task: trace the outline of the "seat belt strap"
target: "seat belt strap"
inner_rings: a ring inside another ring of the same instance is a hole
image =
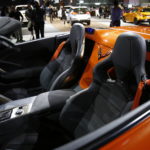
[[[149,61],[150,61],[150,54],[149,50],[146,54],[146,60]]]
[[[107,71],[107,76],[108,74],[109,78],[114,79],[116,78],[115,69],[116,68],[112,67]]]
[[[63,41],[58,47],[52,57],[50,61],[51,61],[57,58],[64,46],[66,42],[67,41]]]
[[[141,81],[138,86],[134,99],[133,104],[131,108],[131,110],[132,110],[138,107],[140,103],[140,101],[142,94],[143,89],[145,85],[146,85],[150,86],[150,80],[144,80],[146,81]]]

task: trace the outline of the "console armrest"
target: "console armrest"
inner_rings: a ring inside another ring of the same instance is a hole
[[[40,95],[23,99],[9,102],[0,106],[0,135],[1,139],[0,142],[0,149],[2,144],[7,142],[24,133],[29,129],[35,130],[35,129],[39,127],[40,121],[40,117],[46,114],[42,112],[51,112],[45,115],[52,115],[56,113],[58,114],[62,111],[61,110],[65,104],[67,99],[74,94],[75,94],[75,91],[68,89],[66,90],[60,90],[52,91],[40,94]]]

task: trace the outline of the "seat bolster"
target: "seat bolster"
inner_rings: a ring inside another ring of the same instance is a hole
[[[52,84],[50,88],[50,92],[51,91],[59,89],[62,89],[64,87],[65,83],[65,79],[68,78],[69,79],[68,73],[69,75],[69,69],[68,69],[66,70],[58,76],[54,82]],[[68,81],[67,84],[68,86]],[[65,88],[67,88],[66,86]],[[66,81],[67,81],[67,80],[66,79]]]
[[[68,99],[66,105],[64,106],[62,111],[60,115],[60,122],[64,129],[65,128],[69,133],[73,133],[75,130],[75,129],[86,112],[90,106],[90,105],[96,96],[97,96],[99,88],[93,83],[90,87],[90,88],[83,90],[72,96]]]
[[[93,74],[93,81],[95,82],[99,82],[97,83],[101,84],[107,80],[108,78],[107,70],[108,71],[112,66],[113,68],[113,65],[112,60],[110,55],[109,57],[102,61],[98,63],[94,69]]]
[[[73,62],[72,62],[71,66],[57,77],[57,79],[53,82],[51,87],[50,90],[55,90],[59,89],[68,88],[72,86],[78,81],[82,74],[84,66],[84,60],[82,58],[78,57],[77,56]]]
[[[57,90],[44,93],[41,94],[36,97],[32,106],[32,112],[36,112],[36,113],[40,112],[41,114],[41,112],[50,111],[54,111],[59,112],[62,108],[66,102],[66,101],[71,95],[75,94],[75,91],[73,90],[67,89],[63,89],[65,90]]]
[[[60,65],[56,60],[54,60],[46,66],[42,71],[40,77],[40,82],[43,88],[47,90],[49,90],[49,87],[51,87],[51,84],[53,81],[52,82],[53,76],[56,72]]]
[[[81,51],[82,44],[85,34],[85,29],[83,25],[79,23],[75,23],[70,32],[69,40],[70,40],[71,45],[72,49],[72,53],[80,53]],[[78,46],[77,44],[78,42]]]

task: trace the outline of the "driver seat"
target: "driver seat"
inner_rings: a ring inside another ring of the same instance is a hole
[[[27,89],[18,87],[14,87],[10,88],[11,87],[6,88],[7,90],[2,94],[9,98],[14,100],[31,96],[38,94],[45,91],[52,90],[67,88],[68,88],[76,83],[81,75],[83,70],[84,62],[83,60],[84,52],[83,44],[85,35],[85,30],[83,25],[79,23],[75,23],[71,29],[69,37],[58,56],[54,59],[48,63],[42,71],[40,76],[40,80],[41,86],[39,92],[39,86],[37,91],[29,88]],[[5,101],[1,102],[4,103],[4,102]]]

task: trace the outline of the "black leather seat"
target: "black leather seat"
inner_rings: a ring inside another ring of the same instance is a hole
[[[74,24],[70,32],[70,34],[69,38],[66,43],[61,53],[58,58],[48,64],[44,69],[41,74],[40,80],[43,88],[48,90],[52,90],[70,87],[70,86],[74,80],[74,79],[78,77],[79,69],[83,67],[79,66],[82,64],[82,59],[84,54],[83,41],[84,43],[85,30],[83,25],[78,23],[77,23],[75,24]]]
[[[92,83],[89,88],[83,91],[76,94],[69,99],[68,99],[66,104],[63,109],[60,116],[60,122],[63,127],[75,138],[79,137],[92,131],[123,115],[127,112],[131,110],[131,108],[137,87],[140,82],[146,80],[145,65],[146,49],[146,45],[145,40],[141,36],[131,32],[127,32],[119,36],[117,40],[112,54],[105,60],[97,64],[94,70],[94,78]],[[115,68],[116,77],[115,81],[110,80],[107,72],[111,67]]]
[[[68,88],[74,84],[78,80],[81,75],[81,73],[83,70],[82,66],[83,62],[83,57],[84,53],[83,42],[84,42],[85,30],[83,24],[75,23],[71,29],[69,38],[68,39],[62,49],[58,57],[52,61],[50,61],[46,67],[45,67],[41,73],[40,78],[40,82],[42,87],[40,89],[41,92],[44,91],[60,89],[64,88]],[[34,95],[39,93],[39,88],[37,91],[33,89],[28,89],[17,87],[10,89],[12,88],[7,87],[4,93],[1,93],[8,97],[15,100],[18,99]]]

